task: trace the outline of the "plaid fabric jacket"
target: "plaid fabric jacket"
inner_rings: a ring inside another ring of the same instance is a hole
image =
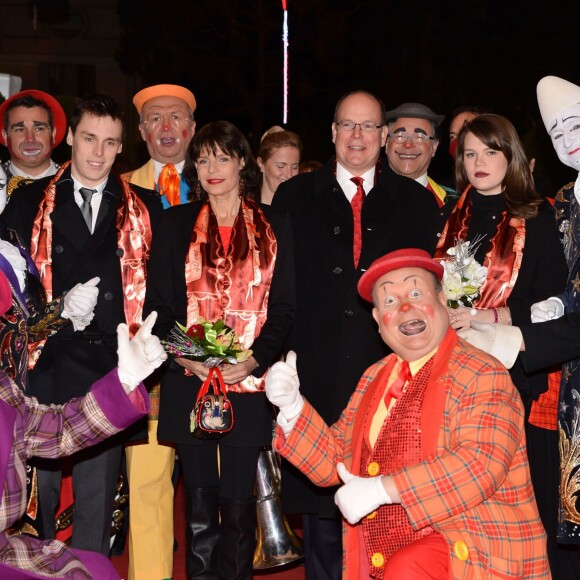
[[[546,536],[538,513],[527,462],[524,429],[524,408],[506,369],[493,358],[461,340],[450,330],[438,349],[423,404],[424,412],[421,421],[423,448],[435,450],[421,462],[392,474],[412,527],[417,530],[430,525],[445,538],[449,547],[451,578],[550,578],[546,549]],[[388,365],[393,365],[393,354],[366,370],[339,421],[330,428],[307,401],[294,428],[286,440],[278,427],[274,442],[276,449],[319,486],[330,486],[340,483],[335,466],[341,460],[352,473],[360,474],[360,452],[366,413],[372,412],[371,402],[378,389],[382,393],[386,385],[373,379]],[[349,526],[343,519],[343,578],[358,578],[365,550],[360,544],[360,525]]]
[[[85,397],[74,399],[62,406],[50,405],[41,405],[34,399],[26,397],[18,387],[0,370],[0,477],[3,484],[0,508],[0,578],[74,578],[81,579],[92,578],[75,554],[64,544],[56,540],[44,541],[29,535],[11,536],[5,532],[24,513],[26,505],[26,460],[33,456],[52,458],[69,455],[80,449],[96,443],[125,428],[137,419],[145,415],[148,409],[148,394],[142,385],[128,397],[121,386],[115,369],[95,384]],[[12,568],[29,571],[27,576],[18,575]]]

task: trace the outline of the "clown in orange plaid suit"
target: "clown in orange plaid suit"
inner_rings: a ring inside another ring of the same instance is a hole
[[[270,370],[265,383],[268,397],[280,409],[274,447],[320,487],[345,482],[334,498],[343,515],[343,578],[404,578],[410,580],[433,578],[551,578],[546,551],[546,536],[539,516],[530,478],[524,435],[524,408],[506,370],[497,360],[464,342],[449,328],[444,298],[438,281],[442,276],[442,267],[421,249],[396,250],[374,262],[357,285],[362,298],[375,303],[374,313],[383,339],[395,352],[366,370],[340,419],[329,428],[313,407],[300,396],[293,352]],[[401,392],[390,391],[395,378],[408,361],[411,374]]]

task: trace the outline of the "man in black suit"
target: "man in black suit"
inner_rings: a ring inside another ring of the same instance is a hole
[[[432,253],[434,249],[434,233],[438,207],[432,194],[414,180],[395,174],[380,156],[388,131],[384,123],[384,106],[378,98],[366,91],[355,91],[342,97],[336,106],[332,132],[336,155],[317,171],[300,174],[279,186],[271,206],[289,211],[294,231],[297,290],[297,317],[289,347],[298,354],[298,369],[304,394],[329,425],[336,421],[366,368],[388,353],[377,331],[369,306],[357,294],[357,281],[372,261],[393,250],[409,247],[420,247]],[[285,463],[282,498],[285,512],[303,514],[307,579],[340,579],[342,558],[340,513],[334,503],[335,488],[317,488],[291,466]],[[360,219],[355,217],[357,202],[360,209]]]
[[[92,322],[83,330],[75,332],[69,327],[38,346],[32,356],[35,365],[29,376],[31,395],[48,404],[61,404],[86,393],[93,381],[114,368],[117,356],[116,326],[125,321],[134,333],[141,322],[148,259],[152,233],[161,215],[161,204],[152,191],[125,184],[112,169],[117,154],[121,152],[124,124],[122,111],[117,103],[108,95],[95,95],[75,101],[66,141],[71,147],[72,160],[64,164],[54,176],[38,180],[17,190],[12,197],[2,217],[7,226],[15,230],[29,247],[48,297],[59,295],[83,281],[98,276],[100,291]],[[75,499],[72,547],[109,555],[113,504],[120,466],[123,436],[118,436],[74,455],[73,480]],[[38,469],[39,493],[42,531],[45,538],[53,538],[55,534],[55,512],[59,499],[61,464],[55,461],[45,461]]]

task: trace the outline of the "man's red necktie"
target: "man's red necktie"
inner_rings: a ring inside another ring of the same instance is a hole
[[[355,176],[350,179],[357,187],[357,191],[351,201],[351,205],[353,213],[354,221],[353,253],[355,268],[358,267],[362,246],[361,212],[362,207],[365,197],[364,189],[362,185],[364,181],[362,177]]]
[[[388,406],[388,398],[389,396],[395,399],[397,399],[401,396],[403,388],[408,381],[412,378],[408,362],[404,360],[399,364],[399,370],[397,378],[393,382],[389,387],[387,391],[386,403]]]

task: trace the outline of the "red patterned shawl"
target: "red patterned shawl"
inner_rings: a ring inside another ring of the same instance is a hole
[[[118,245],[124,251],[120,261],[123,289],[125,317],[132,336],[142,323],[142,313],[145,294],[146,272],[146,263],[149,257],[152,234],[148,209],[139,197],[133,192],[128,184],[119,179],[122,190],[122,198],[118,208],[116,222]],[[39,271],[48,300],[52,300],[52,221],[49,216],[55,208],[56,183],[71,162],[67,162],[61,166],[48,185],[33,224],[31,242],[31,255]],[[37,360],[44,341],[31,344],[29,367],[32,368]]]
[[[525,241],[525,220],[508,216],[507,210],[503,210],[495,234],[489,243],[489,247],[482,265],[487,267],[487,277],[480,290],[480,296],[474,303],[477,308],[494,308],[505,307],[509,296],[516,282],[521,266]],[[468,186],[456,205],[449,218],[437,245],[434,256],[437,259],[447,259],[446,250],[454,246],[456,240],[465,240],[466,238],[472,212],[472,201],[469,192],[472,186]]]
[[[240,336],[241,343],[247,348],[251,346],[266,321],[269,292],[276,260],[277,244],[273,231],[257,203],[242,199],[239,212],[233,226],[229,245],[226,249],[222,242],[216,217],[208,201],[203,205],[194,226],[185,265],[185,275],[187,298],[187,327],[195,324],[199,316],[211,321],[222,319]],[[229,392],[255,392],[264,389],[263,381],[250,376],[242,382],[228,387]]]

